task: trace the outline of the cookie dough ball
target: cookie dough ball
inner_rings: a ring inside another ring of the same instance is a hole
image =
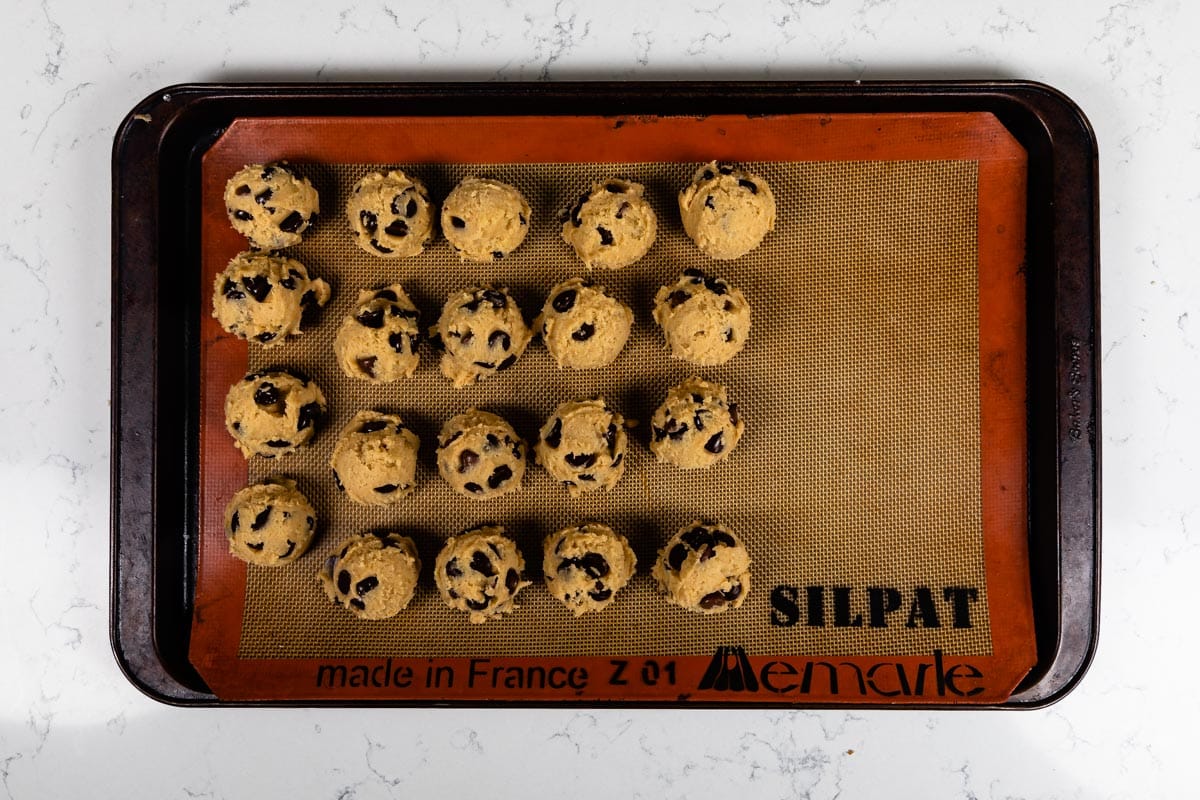
[[[598,611],[613,603],[616,594],[628,583],[636,569],[636,557],[625,537],[603,524],[590,522],[583,525],[564,529],[547,537],[544,542],[543,571],[548,591],[578,617],[589,611]]]
[[[420,338],[419,312],[398,283],[382,289],[360,291],[357,305],[343,321],[335,337],[334,348],[341,370],[350,377],[375,383],[388,383],[412,377],[419,363],[418,347]]]
[[[701,365],[719,365],[727,362],[744,348],[750,327],[750,308],[743,293],[722,279],[708,276],[698,269],[686,269],[675,283],[661,287],[656,295],[653,316],[662,329],[672,357]]]
[[[399,416],[371,411],[360,411],[342,431],[335,445],[330,462],[336,484],[355,502],[367,505],[390,505],[413,493],[420,439],[412,430],[406,427]]]
[[[522,579],[525,562],[516,544],[506,537],[504,527],[483,525],[450,538],[437,556],[435,568],[435,581],[442,598],[450,608],[467,612],[471,623],[481,623],[511,612],[516,608],[515,599],[519,591],[531,583]]]
[[[308,499],[298,490],[295,481],[279,476],[271,476],[261,483],[248,486],[237,492],[226,506],[224,517],[225,529],[231,555],[247,563],[270,567],[294,561],[307,551],[315,532],[316,514]]]
[[[421,565],[413,539],[394,532],[360,534],[345,541],[336,555],[329,557],[317,576],[331,602],[346,608],[359,619],[376,620],[390,618],[406,608],[414,595]]]
[[[316,383],[306,378],[282,371],[263,371],[249,374],[232,386],[227,394],[225,405],[226,428],[246,458],[255,455],[271,458],[292,453],[309,442],[326,410],[325,397]]]
[[[441,226],[444,235],[462,260],[477,262],[489,262],[503,258],[519,246],[528,232],[531,210],[528,201],[515,187],[498,181],[467,176],[442,203]]]
[[[576,369],[596,369],[612,364],[628,341],[633,321],[633,314],[630,308],[609,294],[604,286],[596,286],[580,278],[572,278],[555,286],[551,291],[534,326],[534,330],[539,331],[548,350],[560,367],[566,366]]]
[[[722,526],[697,520],[678,531],[660,552],[652,571],[660,591],[669,602],[698,613],[715,614],[741,605],[750,589],[750,556],[743,543],[731,532]]]
[[[305,265],[293,259],[248,251],[238,254],[214,280],[212,314],[225,330],[241,338],[255,341],[266,347],[272,347],[301,332],[301,326],[306,317],[324,305],[330,297],[330,287],[320,278],[310,278]]]
[[[684,229],[702,251],[714,259],[724,260],[735,259],[753,250],[774,227],[776,212],[775,199],[768,184],[761,177],[727,164],[719,164],[714,161],[700,168],[689,185],[680,192],[678,202]]]
[[[740,418],[737,404],[729,402],[726,389],[718,384],[692,377],[668,391],[667,398],[652,416],[650,447],[659,461],[673,464],[684,469],[706,468],[726,458],[739,442],[744,430],[744,423]]]
[[[265,165],[248,165],[227,181],[224,196],[226,210],[233,228],[248,239],[253,249],[274,250],[298,244],[319,210],[318,193],[310,182],[284,163]]]
[[[506,421],[497,415],[473,408],[448,420],[440,431],[437,458],[439,472],[445,481],[458,493],[475,500],[487,500],[519,490],[526,466],[527,453],[525,444]]]
[[[589,400],[565,402],[559,406],[542,427],[535,449],[537,460],[555,479],[565,484],[572,496],[614,486],[623,474],[627,439],[623,417],[607,406],[604,397]]]
[[[369,173],[356,183],[347,202],[346,215],[359,247],[368,253],[385,258],[404,258],[419,255],[432,238],[434,213],[427,191],[422,183],[398,170],[385,174],[378,172]]]
[[[643,196],[644,187],[640,184],[614,178],[600,183],[593,184],[589,192],[584,193],[565,216],[562,225],[562,236],[588,268],[620,269],[639,261],[655,242],[657,222],[655,213]]]
[[[505,288],[486,285],[472,287],[453,293],[445,303],[437,325],[431,329],[431,335],[440,337],[445,351],[440,364],[442,373],[453,382],[454,388],[462,388],[512,366],[524,351],[531,337],[520,310]]]

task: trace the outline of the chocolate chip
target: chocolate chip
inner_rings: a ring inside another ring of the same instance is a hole
[[[365,610],[365,602],[358,598],[350,598],[348,602],[349,605],[359,611]]]
[[[732,536],[728,533],[718,529],[712,530],[712,536],[715,544],[724,545],[730,547],[736,547],[736,542]]]
[[[695,412],[693,419],[693,424],[694,428],[698,431],[704,431],[704,426],[700,412]]]
[[[450,219],[451,223],[454,228],[462,229],[466,227],[466,222],[462,218],[455,216],[451,216]]]
[[[601,226],[597,226],[596,230],[600,237],[601,245],[604,246],[611,246],[614,242],[614,238],[611,232]]]
[[[285,540],[288,546],[286,550],[281,554],[280,553],[280,558],[286,558],[292,555],[296,547],[296,543],[291,540]]]
[[[458,473],[462,474],[477,464],[479,460],[479,455],[471,450],[467,449],[460,452],[459,457]]]
[[[738,404],[729,404],[729,413],[731,421],[734,426],[738,426],[739,419]]]
[[[291,446],[291,443],[288,441],[279,439],[281,440],[270,440],[265,443],[269,446],[276,448],[286,448]]]
[[[734,305],[731,300],[726,300],[723,306],[723,310],[727,313],[733,311]]]
[[[241,280],[242,284],[255,300],[260,303],[264,302],[271,290],[272,286],[267,278],[260,276],[254,276],[252,277],[243,277]]]
[[[705,181],[713,179],[715,175],[711,169],[706,169],[703,173],[702,177]]]
[[[725,444],[723,440],[723,432],[718,432],[709,439],[704,446],[707,451],[714,454],[720,454],[725,448]]]
[[[302,307],[308,307],[312,306],[315,307],[317,303],[317,299],[314,291],[311,290],[306,292],[302,297],[300,303]]]
[[[373,433],[385,429],[389,423],[387,420],[377,419],[379,420],[369,420],[363,423],[359,429],[359,433]]]
[[[245,298],[245,294],[238,289],[238,285],[231,280],[227,278],[222,289],[222,294],[227,298],[231,300],[240,300]]]
[[[384,231],[388,235],[399,238],[406,237],[409,231],[407,223],[404,220],[396,219],[387,226]]]
[[[597,579],[602,578],[610,573],[610,569],[608,563],[604,557],[598,553],[590,552],[576,560],[577,566],[585,572],[590,578]]]
[[[703,609],[711,609],[726,603],[726,598],[722,592],[716,591],[702,597],[698,605]]]
[[[605,184],[606,191],[619,194],[624,193],[626,189],[625,185],[613,182]]]
[[[617,453],[613,459],[611,466],[615,469],[622,461],[625,453]]]
[[[526,217],[523,213],[518,213],[519,223],[523,226],[528,224]]]
[[[676,544],[669,552],[667,560],[668,567],[672,570],[678,572],[681,568],[689,553],[688,548],[681,544]]]
[[[485,370],[492,370],[496,368],[495,362],[474,361],[473,364],[475,366]]]
[[[543,437],[543,441],[549,448],[556,448],[561,444],[562,422],[561,418],[556,417],[553,425],[549,433]]]
[[[575,289],[569,289],[560,293],[553,299],[552,304],[553,309],[560,313],[564,313],[570,310],[575,304],[577,293]]]
[[[253,197],[255,202],[265,207],[273,195],[272,189],[268,187],[264,189]]]
[[[279,227],[282,231],[290,233],[296,233],[301,227],[305,221],[304,217],[298,211],[294,211],[279,223]]]
[[[344,492],[345,488],[336,470],[331,470],[335,484],[339,490]]]
[[[355,592],[359,597],[363,597],[379,585],[379,579],[375,576],[369,576],[359,581],[355,584]]]
[[[498,250],[492,251],[492,256],[494,260],[500,260],[504,258],[505,252]]]
[[[313,425],[320,418],[323,413],[323,408],[319,402],[313,402],[304,405],[299,409],[298,418],[297,430],[301,431]]]
[[[738,179],[738,185],[749,190],[753,194],[757,194],[758,189],[757,185],[753,182],[749,180],[745,179]]]
[[[682,423],[675,419],[669,419],[664,429],[665,435],[673,441],[680,441],[688,429],[687,423]]]
[[[260,406],[271,406],[277,404],[280,400],[279,390],[272,384],[268,382],[260,385],[256,391],[254,397],[255,403]]]
[[[241,196],[247,195],[251,193],[251,189],[247,184],[242,184],[235,189],[235,194]]]
[[[735,583],[730,589],[725,591],[722,593],[724,598],[729,601],[734,601],[741,595],[743,586],[739,583]]]
[[[704,547],[714,545],[714,538],[712,533],[707,528],[701,527],[695,527],[681,535],[680,539],[694,550],[699,551]]]
[[[348,594],[351,586],[351,574],[346,570],[341,570],[337,577],[337,590],[343,594]]]
[[[710,209],[715,210],[714,197],[711,195],[707,195],[704,205]]]
[[[389,254],[393,252],[393,250],[380,244],[376,239],[372,238],[369,243],[375,250],[383,254]]]
[[[307,527],[310,531],[314,528],[315,524],[315,519],[311,516],[306,516],[306,523]]]
[[[500,330],[495,330],[488,336],[488,347],[494,347],[499,346],[504,350],[509,350],[511,345],[511,340],[509,334]]]
[[[288,172],[281,167],[273,165],[268,166],[262,171],[260,176],[262,180],[266,181],[271,179],[277,169]]]
[[[377,361],[377,356],[369,356],[365,357],[356,358],[355,361],[360,371],[372,378],[376,377],[375,372],[375,365]]]
[[[389,494],[395,491],[399,488],[396,484],[392,484],[385,484],[373,488],[373,491],[380,494]]]
[[[491,289],[485,289],[479,294],[480,299],[491,304],[496,309],[503,309],[507,307],[508,300],[505,294],[499,290]]]
[[[266,343],[271,341],[276,338],[276,334],[272,332],[263,332],[254,337],[258,341],[261,343]]]
[[[592,599],[598,602],[602,602],[609,599],[612,595],[612,590],[607,588],[599,590],[589,591],[588,596]]]
[[[519,574],[516,569],[511,568],[506,572],[505,583],[506,588],[510,594],[516,591],[519,581]]]
[[[570,219],[575,227],[579,227],[583,224],[580,215],[583,206],[588,200],[588,193],[582,193],[572,210],[570,214]]]
[[[491,577],[496,575],[496,571],[491,561],[485,552],[477,550],[473,554],[469,565],[471,569],[487,577]]]
[[[474,333],[469,330],[465,333],[459,333],[455,331],[450,331],[449,335],[460,340],[460,344],[467,345],[474,339]]]
[[[245,544],[248,548],[256,552],[260,552],[264,549],[265,542],[250,543],[248,542]]]
[[[488,486],[493,490],[498,488],[513,476],[512,469],[506,465],[499,465],[494,470],[487,480]]]
[[[497,371],[502,371],[507,369],[513,365],[517,359],[516,354],[511,354],[499,363],[496,368]]]
[[[416,320],[419,316],[419,312],[413,309],[405,308],[394,305],[389,307],[389,315],[409,319]]]
[[[595,475],[588,473],[583,473],[576,476],[580,481],[589,482],[595,482]]]
[[[249,212],[239,209],[233,211],[233,215],[237,220],[244,221],[250,221],[254,218]]]
[[[615,449],[616,445],[617,427],[615,423],[610,423],[604,434],[602,436],[611,451]]]
[[[295,290],[295,280],[293,276],[289,275],[288,277],[284,278],[279,281],[279,285],[286,289],[291,290]]]
[[[486,441],[485,450],[490,451],[495,449],[500,446],[500,441],[499,437],[489,432],[486,436]]]
[[[727,328],[724,334],[724,341],[728,343],[733,341],[734,337],[734,333],[731,328]]]
[[[710,291],[719,296],[726,294],[727,290],[727,285],[722,279],[709,278],[705,278],[705,285]]]
[[[403,354],[405,349],[406,334],[399,332],[395,332],[388,335],[388,345],[398,354]]]
[[[571,466],[577,468],[587,468],[593,466],[596,462],[597,458],[597,454],[593,453],[586,453],[582,454],[568,453],[565,457],[565,461]]]
[[[582,342],[591,338],[595,332],[595,327],[589,323],[584,323],[571,334],[571,338],[576,341]]]
[[[463,575],[461,568],[459,567],[457,558],[451,558],[447,563],[445,567],[446,576],[453,578],[459,577]]]
[[[486,597],[483,599],[478,601],[467,598],[465,601],[469,609],[477,611],[485,610],[490,605],[490,599]]]
[[[378,329],[383,326],[384,316],[384,310],[380,308],[375,309],[365,309],[359,312],[356,316],[356,321],[366,327],[373,329]]]
[[[676,290],[668,296],[668,303],[670,308],[674,309],[686,302],[691,297],[690,293],[683,290]]]
[[[632,205],[626,201],[621,203],[614,215],[616,219],[623,219],[624,214]]]
[[[468,492],[474,494],[482,494],[483,490],[482,486],[473,482],[469,482],[464,485],[464,489]]]
[[[715,550],[712,546],[707,546],[701,551],[700,558],[700,562],[702,563],[713,558],[716,554]]]
[[[232,534],[238,531],[240,523],[239,516],[239,512],[235,510],[232,515],[230,525]]]
[[[722,164],[718,166],[718,171],[723,175],[730,175],[734,170],[732,166],[727,164]]]

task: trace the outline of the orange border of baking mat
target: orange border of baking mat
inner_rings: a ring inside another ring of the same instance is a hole
[[[247,466],[223,428],[223,401],[227,388],[247,370],[247,345],[223,334],[215,320],[202,314],[200,371],[204,413],[200,428],[200,541],[190,659],[217,696],[225,700],[437,702],[442,701],[713,703],[924,704],[995,703],[1005,700],[1036,660],[1027,542],[1026,348],[1024,250],[1027,159],[1025,151],[990,112],[956,113],[669,117],[563,117],[247,118],[235,120],[202,160],[202,289],[206,298],[214,276],[245,243],[228,225],[222,199],[224,180],[244,164],[272,161],[347,163],[439,163],[730,161],[965,160],[978,161],[978,254],[982,513],[986,577],[993,647],[991,656],[818,657],[755,657],[732,645],[711,655],[677,657],[417,658],[239,660],[237,655],[245,593],[246,566],[228,555],[221,516],[223,501],[247,482]],[[321,678],[346,685],[320,687]],[[437,684],[453,674],[451,687]]]

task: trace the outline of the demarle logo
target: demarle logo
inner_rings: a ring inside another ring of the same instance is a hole
[[[757,678],[743,647],[739,646],[721,646],[717,650],[699,684],[699,690],[711,689],[717,691],[739,691],[757,692],[759,687]]]

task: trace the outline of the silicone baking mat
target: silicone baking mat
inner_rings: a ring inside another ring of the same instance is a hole
[[[201,542],[192,659],[220,697],[365,697],[494,699],[731,699],[794,702],[829,694],[861,701],[1001,698],[1033,661],[1024,524],[1022,241],[1024,154],[989,114],[672,119],[522,118],[343,121],[342,137],[325,121],[241,120],[205,155],[201,292],[244,242],[227,226],[221,196],[224,180],[243,164],[286,158],[318,186],[323,213],[302,244],[286,251],[334,286],[334,298],[304,336],[269,350],[246,346],[205,319],[202,352]],[[592,275],[635,309],[634,336],[615,364],[602,371],[559,370],[538,342],[508,371],[465,390],[453,390],[437,369],[438,354],[427,346],[414,379],[381,387],[345,378],[332,358],[332,336],[360,290],[401,281],[431,325],[449,291],[481,280],[506,284],[531,321],[551,285],[585,270],[558,235],[557,213],[593,181],[615,175],[640,181],[659,216],[659,239],[645,259],[625,270]],[[482,504],[457,496],[437,477],[433,452],[441,422],[472,405],[500,412],[529,442],[557,403],[599,393],[635,421],[625,476],[614,490],[572,499],[538,467],[528,471],[522,492]],[[348,191],[362,173],[395,165],[423,179],[438,200],[465,174],[482,174],[517,184],[535,208],[530,235],[518,251],[494,265],[462,264],[440,238],[417,259],[381,260],[356,248],[342,212]],[[223,393],[244,371],[268,366],[299,369],[324,387],[331,415],[309,449],[276,461],[241,459],[221,426]],[[713,262],[682,233],[674,198],[696,167],[711,157],[739,161],[771,183],[780,209],[776,229],[755,252],[733,262]],[[717,616],[690,615],[660,599],[648,574],[659,545],[696,516],[719,520],[744,536],[753,558],[753,587],[743,607]],[[688,267],[700,267],[744,289],[754,320],[747,349],[726,365],[700,368],[670,359],[649,313],[654,292]],[[314,578],[318,565],[350,533],[387,527],[414,535],[426,567],[413,605],[391,621],[363,623],[326,601]],[[525,553],[529,586],[515,615],[475,626],[438,599],[429,570],[445,537],[484,520],[504,524]],[[336,490],[327,463],[339,428],[362,407],[399,412],[423,440],[417,492],[392,508],[358,507]],[[234,490],[277,471],[295,478],[319,511],[321,536],[305,557],[280,569],[247,568],[226,554],[219,513]],[[639,558],[638,575],[608,610],[576,620],[539,585],[542,537],[588,519],[609,523],[628,536]],[[747,434],[728,459],[710,470],[685,472],[655,462],[647,447],[649,417],[670,386],[695,373],[726,385],[747,422]],[[555,687],[545,670],[584,670],[590,677]],[[629,686],[620,663],[663,673]]]

